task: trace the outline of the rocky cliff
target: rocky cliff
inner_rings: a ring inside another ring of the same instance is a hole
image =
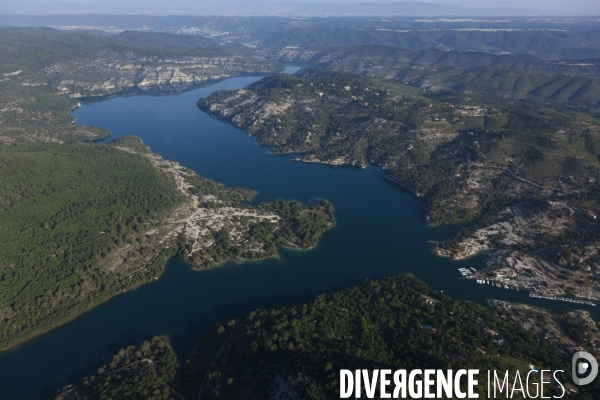
[[[263,74],[275,71],[282,67],[277,62],[260,60],[250,56],[185,57],[175,58],[141,57],[128,53],[106,53],[91,61],[66,62],[54,64],[40,71],[43,76],[47,77],[49,86],[52,91],[75,98],[110,94],[129,88],[138,88],[146,91],[153,87],[160,86],[173,86],[182,91],[205,82],[212,81],[245,74]]]

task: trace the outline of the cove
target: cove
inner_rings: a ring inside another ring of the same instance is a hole
[[[495,288],[462,278],[456,268],[481,268],[485,257],[479,256],[458,262],[434,256],[428,241],[449,238],[456,232],[456,227],[427,228],[425,224],[422,203],[404,190],[384,180],[384,173],[374,165],[361,170],[295,162],[292,156],[273,155],[241,131],[211,118],[196,107],[197,99],[220,89],[238,89],[256,81],[256,76],[229,79],[207,87],[172,96],[117,97],[106,101],[83,104],[74,114],[79,124],[100,126],[113,132],[110,140],[129,134],[140,136],[151,149],[165,158],[175,160],[201,175],[229,186],[242,186],[258,191],[253,203],[279,198],[307,203],[319,198],[327,198],[335,206],[336,226],[324,236],[317,248],[309,251],[280,250],[278,258],[257,262],[229,263],[207,271],[193,271],[177,258],[169,261],[160,279],[117,297],[63,326],[0,356],[0,399],[44,399],[67,383],[75,382],[110,360],[119,349],[158,335],[168,335],[179,357],[184,360],[206,328],[223,319],[239,316],[257,308],[288,304],[358,284],[365,279],[410,273],[423,280],[433,288],[455,298],[473,301],[483,305],[489,299],[502,299],[557,310],[572,308],[571,304],[528,297],[528,292]],[[598,307],[580,306],[591,311],[596,320],[600,319]]]

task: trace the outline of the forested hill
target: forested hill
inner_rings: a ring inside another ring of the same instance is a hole
[[[449,194],[460,186],[468,193],[484,196],[481,185],[467,185],[457,171],[483,168],[478,179],[487,180],[513,168],[512,163],[504,159],[523,154],[525,165],[519,167],[520,176],[541,184],[555,185],[555,174],[560,173],[562,161],[546,158],[534,167],[534,162],[522,152],[528,148],[551,149],[556,156],[577,158],[585,170],[594,175],[599,165],[595,147],[577,148],[575,140],[559,136],[587,137],[594,142],[600,126],[593,118],[582,119],[540,108],[525,108],[481,98],[448,93],[428,98],[412,88],[352,74],[307,68],[294,76],[272,75],[239,91],[220,91],[198,101],[199,107],[217,117],[228,121],[256,136],[259,143],[270,146],[277,153],[297,152],[301,161],[340,165],[348,164],[364,167],[369,162],[378,164],[392,176],[400,179],[417,194],[433,201],[444,196],[444,212],[432,204],[428,211],[432,224],[472,220],[480,212],[479,205],[470,210],[464,201],[457,205],[457,212],[453,213]],[[482,204],[482,197],[471,204]],[[455,183],[448,183],[450,177]]]
[[[521,100],[549,106],[573,108],[582,111],[598,114],[600,109],[600,63],[598,59],[571,60],[547,59],[521,55],[503,55],[469,52],[430,50],[409,50],[386,46],[357,46],[355,47],[319,47],[304,49],[285,49],[274,52],[269,58],[283,62],[362,74],[437,92],[449,90],[504,99]]]
[[[220,44],[209,38],[153,32],[140,32],[126,31],[116,35],[96,35],[80,33],[70,33],[49,28],[11,28],[1,27],[0,32],[0,93],[4,92],[3,86],[13,84],[6,91],[38,90],[76,97],[98,96],[117,93],[127,89],[137,88],[141,91],[147,91],[158,86],[169,86],[171,93],[180,92],[207,82],[248,73],[265,73],[283,69],[282,65],[273,61],[258,60],[252,49],[238,44]]]
[[[591,58],[572,60],[542,58],[530,55],[508,54],[498,54],[479,52],[464,52],[453,50],[428,49],[424,50],[412,50],[398,47],[373,45],[369,46],[362,45],[358,46],[318,46],[300,49],[294,48],[283,49],[275,53],[270,57],[298,63],[333,67],[337,65],[354,64],[359,67],[361,62],[372,67],[391,74],[396,69],[407,67],[435,71],[450,68],[466,69],[480,67],[493,67],[511,70],[525,70],[537,72],[560,73],[575,75],[600,75],[600,60],[596,58]]]
[[[113,146],[78,144],[47,144],[14,144],[0,147],[0,289],[0,349],[4,349],[65,322],[99,303],[160,273],[163,264],[173,253],[168,251],[169,243],[162,244],[143,233],[159,226],[166,213],[184,200],[174,182],[140,155],[134,156]],[[128,262],[119,269],[117,260]]]
[[[413,50],[427,50],[432,49],[471,52],[525,54],[547,58],[570,59],[586,59],[600,56],[600,31],[595,29],[570,31],[547,29],[531,29],[491,27],[487,29],[476,27],[462,28],[455,24],[455,28],[428,29],[424,27],[417,29],[391,27],[374,29],[370,28],[354,29],[340,27],[335,29],[327,28],[301,28],[282,30],[265,30],[254,33],[252,37],[260,46],[270,49],[282,49],[286,47],[307,48],[317,46],[390,46]]]
[[[252,206],[240,204],[254,194],[248,189],[226,187],[197,175],[173,162],[167,161],[152,153],[136,137],[124,137],[109,145],[75,144],[13,144],[0,147],[0,323],[0,349],[7,348],[61,324],[111,297],[157,278],[169,258],[177,255],[196,268],[207,268],[231,259],[254,259],[275,256],[277,245],[307,249],[313,247],[333,222],[331,206],[324,200],[307,208],[296,203],[278,201]]]
[[[256,259],[274,256],[278,245],[307,249],[314,247],[323,233],[333,225],[332,206],[324,200],[308,206],[293,202],[276,201],[253,206],[242,203],[254,196],[250,189],[224,187],[152,152],[136,137],[123,137],[107,145],[88,143],[108,136],[109,132],[98,128],[76,125],[69,112],[79,103],[71,97],[119,92],[124,85],[150,87],[160,84],[180,84],[181,91],[207,79],[216,79],[258,70],[268,71],[270,65],[278,65],[242,55],[229,56],[227,46],[216,47],[211,39],[144,32],[126,32],[113,37],[71,34],[49,29],[0,29],[0,350],[4,350],[60,325],[116,295],[157,278],[169,257],[179,256],[195,268],[208,268],[231,259]]]
[[[20,28],[0,27],[0,52],[3,64],[16,64],[40,69],[58,62],[74,60],[80,61],[86,58],[96,58],[99,53],[106,51],[121,53],[131,52],[140,55],[159,57],[221,55],[231,54],[234,48],[238,50],[237,46],[229,47],[220,45],[212,39],[196,36],[187,36],[163,33],[150,32],[127,31],[113,35],[99,35],[65,32],[50,28]]]
[[[307,303],[265,310],[257,310],[244,317],[223,321],[204,335],[189,360],[177,366],[168,350],[157,340],[121,350],[112,361],[81,382],[66,387],[58,392],[73,399],[120,398],[134,392],[141,398],[162,399],[248,399],[273,398],[276,394],[286,393],[287,398],[339,399],[339,369],[374,369],[480,369],[479,398],[486,398],[486,371],[492,370],[528,373],[532,364],[538,369],[563,369],[562,382],[570,382],[570,356],[556,349],[553,344],[526,331],[516,323],[487,309],[468,302],[453,300],[430,289],[415,278],[405,276],[366,282],[361,286],[328,295],[321,295]],[[600,390],[600,381],[579,389],[581,398],[587,400]],[[562,395],[558,385],[545,386],[546,395]]]
[[[351,165],[363,167],[370,163],[378,164],[390,179],[426,199],[426,218],[429,225],[468,222],[455,242],[445,244],[438,249],[439,254],[461,259],[484,250],[492,250],[488,267],[483,273],[496,277],[496,271],[511,270],[520,285],[534,285],[547,294],[558,295],[565,292],[583,297],[598,299],[597,280],[594,274],[599,268],[595,255],[600,247],[597,234],[598,227],[594,217],[600,210],[598,183],[600,179],[600,124],[593,118],[557,112],[547,108],[516,105],[484,97],[445,92],[424,97],[423,91],[354,74],[306,68],[294,76],[272,75],[242,90],[217,92],[199,101],[199,107],[217,118],[227,121],[257,137],[258,143],[269,146],[277,153],[298,153],[296,160],[334,165]],[[507,266],[506,259],[523,258],[522,271]]]

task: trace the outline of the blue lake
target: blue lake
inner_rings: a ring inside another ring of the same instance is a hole
[[[101,126],[113,132],[111,139],[132,134],[141,137],[150,148],[167,159],[172,159],[204,176],[230,186],[243,186],[257,191],[254,203],[279,198],[307,203],[317,198],[326,198],[334,205],[337,225],[325,235],[316,249],[309,251],[280,250],[278,258],[259,262],[231,263],[206,271],[193,271],[177,258],[169,261],[160,279],[117,297],[63,326],[0,356],[0,399],[44,399],[67,383],[76,381],[110,360],[119,349],[157,335],[168,335],[179,356],[184,360],[207,327],[222,319],[244,314],[256,308],[288,304],[357,284],[365,279],[410,273],[425,281],[428,285],[453,297],[485,304],[488,299],[510,300],[558,310],[571,307],[568,303],[529,298],[527,292],[495,288],[462,278],[457,269],[461,267],[481,268],[486,257],[479,256],[460,262],[434,256],[428,241],[448,238],[456,232],[456,227],[428,228],[425,224],[422,203],[403,189],[385,181],[383,172],[373,165],[361,170],[295,162],[292,156],[278,156],[259,146],[243,132],[211,118],[196,107],[197,99],[220,89],[239,89],[260,78],[242,77],[229,79],[211,86],[172,96],[154,97],[148,96],[118,97],[105,101],[84,104],[73,113],[80,124]],[[594,308],[585,306],[598,321],[600,313]]]

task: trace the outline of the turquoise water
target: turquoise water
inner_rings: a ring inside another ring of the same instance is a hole
[[[291,303],[360,283],[363,279],[410,273],[422,279],[432,287],[454,297],[485,304],[488,299],[503,299],[555,309],[567,309],[567,303],[529,298],[526,292],[495,288],[462,278],[456,268],[463,267],[481,268],[485,258],[481,255],[458,263],[432,254],[428,241],[448,238],[456,231],[454,227],[431,228],[425,227],[422,203],[404,190],[385,181],[381,170],[373,166],[360,170],[294,162],[293,157],[272,155],[243,132],[210,118],[196,107],[197,99],[219,89],[238,89],[258,79],[245,77],[229,79],[209,87],[167,97],[119,97],[106,101],[85,104],[74,113],[79,123],[104,127],[112,132],[112,138],[130,134],[140,136],[151,149],[166,158],[175,160],[204,176],[231,186],[243,186],[259,191],[253,202],[267,201],[278,198],[307,202],[326,197],[334,205],[337,225],[325,235],[317,248],[306,252],[281,249],[279,258],[259,262],[229,263],[211,270],[196,272],[177,259],[169,261],[161,278],[101,305],[73,322],[0,356],[0,399],[40,399],[49,397],[55,390],[88,374],[107,361],[121,348],[158,335],[168,335],[181,358],[187,355],[204,330],[221,319],[242,315],[254,309]],[[597,308],[584,307],[594,312],[594,318],[599,319]]]

